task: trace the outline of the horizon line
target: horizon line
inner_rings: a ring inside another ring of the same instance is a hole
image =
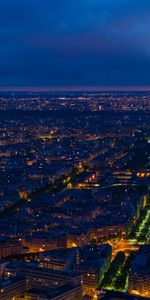
[[[85,91],[92,92],[111,92],[115,91],[129,92],[150,92],[150,86],[93,86],[95,87],[87,86],[59,86],[47,87],[27,86],[8,86],[6,87],[0,87],[0,92],[87,92]]]

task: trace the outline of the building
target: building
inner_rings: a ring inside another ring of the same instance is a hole
[[[23,296],[28,300],[46,300],[50,299],[59,300],[82,300],[82,279],[80,274],[76,272],[55,271],[53,270],[45,269],[37,267],[35,263],[10,263],[5,269],[5,275],[8,279],[6,281],[8,286],[10,282],[15,280],[16,274],[20,274],[24,280],[24,285],[20,287],[20,295],[17,289],[18,285],[13,289],[13,298],[2,298],[2,300],[11,300],[18,299],[17,296]],[[9,290],[5,290],[6,291],[8,295]],[[2,288],[2,293],[4,290]]]
[[[147,245],[143,245],[139,250],[138,254],[135,259],[129,276],[129,285],[128,287],[129,293],[147,297],[150,297],[150,246],[149,244]]]
[[[4,237],[0,238],[0,259],[3,258],[4,258],[11,255],[20,254],[24,253],[23,250],[23,248],[21,244],[18,240],[15,239],[3,238]]]
[[[18,299],[22,296],[24,295],[26,288],[26,281],[24,277],[20,276],[16,276],[12,278],[7,280],[1,280],[0,285],[0,299],[3,300],[12,300]]]
[[[51,291],[44,290],[32,289],[30,291],[26,292],[25,297],[26,300],[64,300],[81,300],[82,298],[82,290],[81,285],[74,286],[69,284],[68,285],[64,285],[64,286],[60,288],[56,288],[55,290]]]
[[[75,262],[76,255],[76,251],[73,249],[68,249],[62,248],[64,249],[53,250],[55,251],[44,252],[40,253],[40,261],[39,266],[42,268],[46,268],[54,270],[58,270],[65,271],[73,269]]]
[[[59,233],[55,232],[39,232],[29,236],[27,236],[24,243],[25,245],[25,246],[29,247],[30,251],[36,252],[43,251],[47,251],[61,248],[66,247],[67,241],[66,235],[64,234]]]
[[[111,246],[107,244],[105,244],[98,246],[96,245],[86,246],[78,250],[77,253],[78,253],[77,258],[78,262],[76,266],[76,270],[80,272],[82,274],[83,286],[83,294],[92,297],[95,293],[95,291],[98,287],[103,277],[104,272],[105,273],[109,266],[111,261]]]
[[[74,286],[79,285],[81,285],[81,276],[79,273],[75,272],[67,271],[69,272],[63,271],[59,271],[41,268],[36,265],[37,264],[31,263],[12,263],[5,269],[6,277],[8,273],[13,275],[15,271],[17,271],[21,272],[23,276],[25,276],[27,283],[27,289],[35,288],[54,289],[55,289],[57,285],[58,288],[71,282]]]

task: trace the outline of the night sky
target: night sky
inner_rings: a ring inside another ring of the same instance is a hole
[[[53,89],[84,88],[93,89],[109,87],[132,87],[143,88],[150,86],[150,0],[0,0],[0,89],[30,87]]]

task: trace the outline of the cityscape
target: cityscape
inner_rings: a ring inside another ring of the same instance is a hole
[[[150,300],[150,0],[0,0],[0,300]]]
[[[1,94],[0,107],[0,170],[1,174],[0,189],[0,255],[1,285],[1,299],[131,299],[135,299],[135,295],[150,298],[150,206],[149,201],[150,173],[150,94],[146,92],[107,92],[49,93],[42,94],[18,93],[7,93]]]

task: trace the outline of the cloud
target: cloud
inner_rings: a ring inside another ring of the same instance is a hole
[[[1,43],[0,52],[0,85],[46,85],[95,85],[113,85],[117,84],[124,85],[149,84],[150,46],[149,31],[150,33],[150,0],[144,0],[70,0],[0,0],[0,39]]]

